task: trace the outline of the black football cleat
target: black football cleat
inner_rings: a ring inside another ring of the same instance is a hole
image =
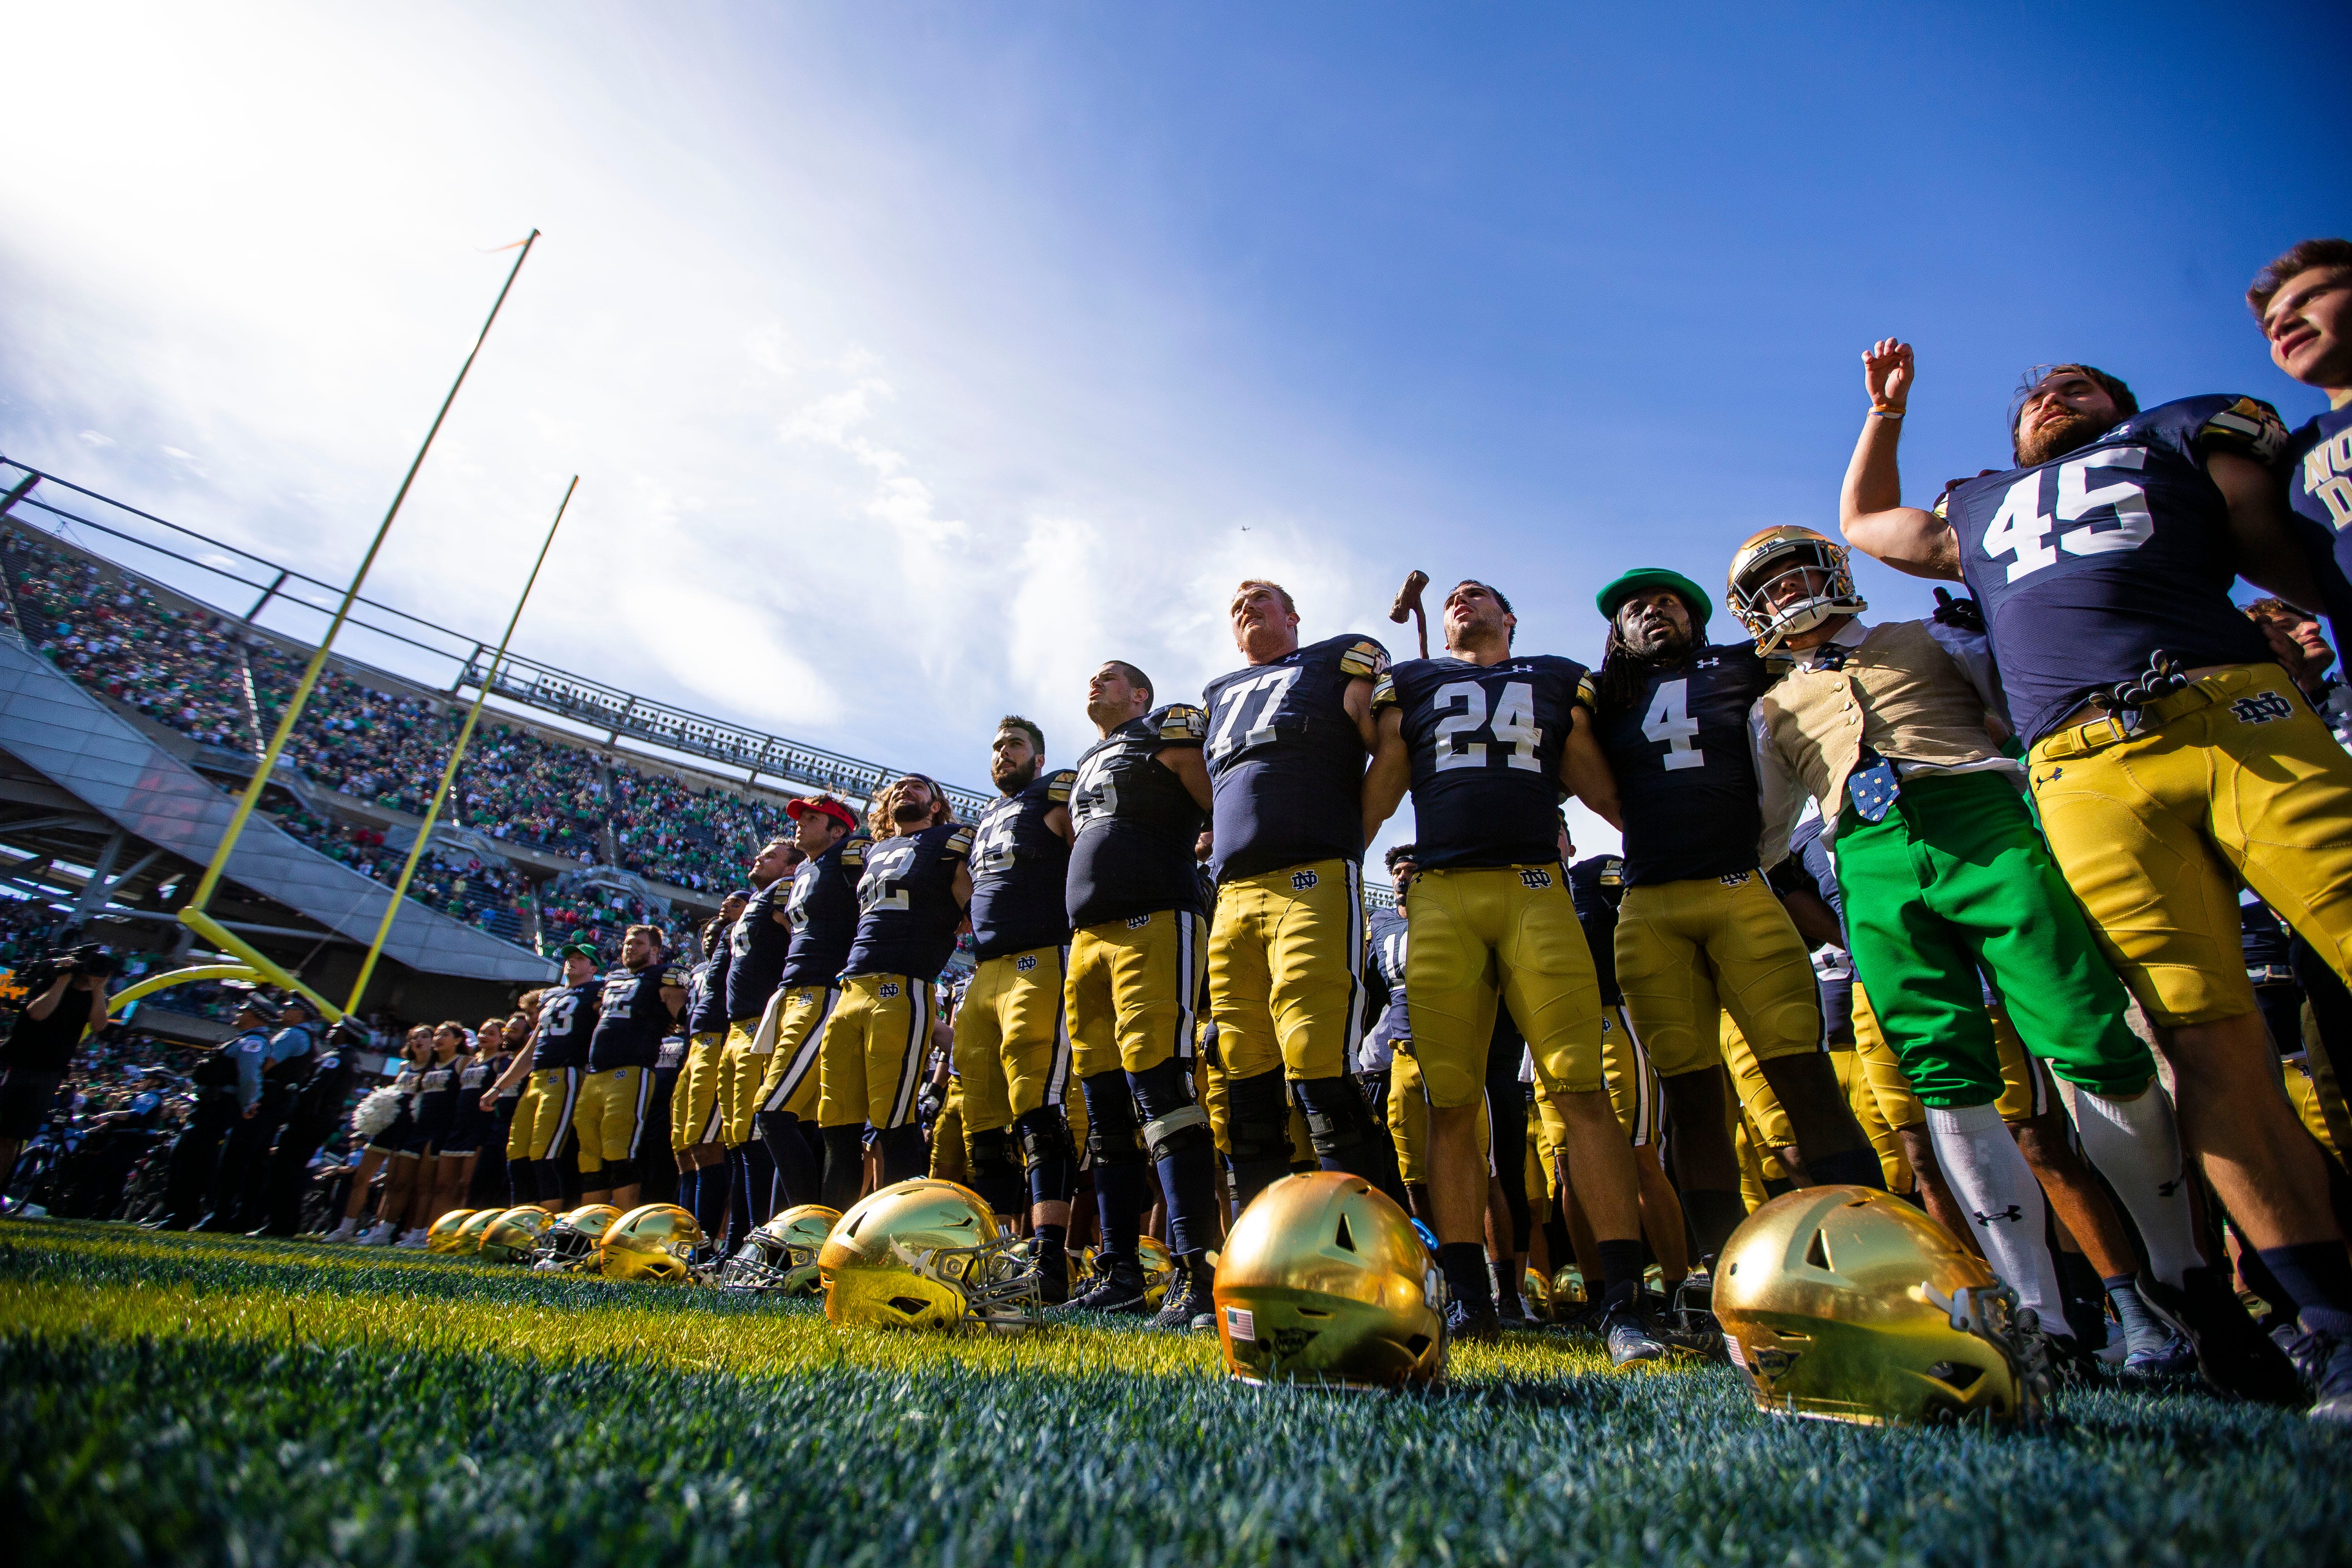
[[[2136,1280],[2141,1299],[2160,1320],[2194,1347],[2199,1371],[2214,1391],[2291,1409],[2302,1409],[2310,1402],[2294,1361],[2252,1321],[2221,1269],[2209,1266],[2186,1270],[2182,1288],[2168,1286],[2144,1271]]]
[[[1161,1308],[1150,1321],[1153,1329],[1181,1332],[1213,1331],[1215,1324],[1213,1288],[1213,1276],[1204,1269],[1197,1273],[1180,1265],[1176,1277],[1167,1289]]]
[[[1083,1311],[1139,1316],[1149,1311],[1145,1279],[1137,1263],[1120,1259],[1097,1275],[1095,1283],[1082,1294],[1071,1298],[1055,1310],[1059,1311]]]
[[[1492,1304],[1475,1310],[1469,1303],[1456,1300],[1449,1301],[1446,1308],[1446,1321],[1448,1339],[1455,1342],[1495,1342],[1502,1338],[1503,1325]]]

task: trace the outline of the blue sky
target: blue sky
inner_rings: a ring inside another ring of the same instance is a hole
[[[2271,369],[2239,296],[2253,268],[2294,239],[2352,228],[2334,148],[2352,29],[2340,7],[1878,7],[1576,14],[1559,8],[940,6],[831,7],[50,7],[20,19],[9,157],[0,170],[0,450],[334,576],[349,571],[505,267],[484,251],[537,225],[547,232],[378,572],[382,597],[493,633],[566,475],[584,476],[567,541],[518,646],[605,679],[833,746],[977,783],[996,714],[1031,712],[1065,761],[1082,746],[1082,677],[1105,656],[1131,658],[1177,696],[1232,663],[1223,594],[1244,573],[1290,583],[1313,636],[1372,627],[1406,568],[1496,581],[1520,606],[1523,647],[1597,658],[1593,589],[1627,565],[1667,563],[1713,586],[1739,538],[1780,521],[1827,527],[1862,407],[1857,353],[1882,332],[1918,343],[1922,374],[1906,438],[1914,500],[2002,458],[2001,412],[2025,363],[2079,357],[2126,377],[2146,403],[2219,389],[2255,392],[2299,420],[2321,404]],[[1880,611],[1916,612],[1925,592],[1866,567]]]

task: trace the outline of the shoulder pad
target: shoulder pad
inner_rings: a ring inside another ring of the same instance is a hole
[[[1204,742],[1207,730],[1207,717],[1203,709],[1189,704],[1177,703],[1165,706],[1148,718],[1147,724],[1161,741],[1199,743]]]
[[[1364,637],[1351,638],[1339,655],[1339,667],[1343,674],[1350,678],[1375,679],[1389,668],[1389,656],[1384,647],[1375,639]]]
[[[1383,669],[1375,682],[1371,701],[1375,710],[1386,706],[1401,706],[1401,700],[1396,693],[1393,669]]]
[[[944,857],[950,859],[961,859],[969,855],[974,837],[974,828],[969,824],[952,825],[953,831],[943,837],[940,847]]]
[[[866,858],[866,853],[871,843],[871,839],[861,835],[845,842],[841,850],[841,864],[847,868],[862,868]]]
[[[2273,407],[2263,400],[2241,395],[2205,421],[2192,437],[2191,444],[2201,450],[2226,450],[2250,458],[2267,466],[2274,462],[2288,441],[2288,431]]]
[[[1075,786],[1076,773],[1074,770],[1064,769],[1057,771],[1047,779],[1046,799],[1051,803],[1058,805],[1067,803]]]
[[[687,971],[675,963],[671,963],[664,967],[661,977],[661,984],[665,986],[675,986],[683,987],[687,981]]]
[[[1948,507],[1951,492],[1948,487],[1936,500],[1930,510],[1933,515],[1941,520],[1948,521]]]
[[[1599,704],[1596,681],[1591,672],[1588,670],[1579,679],[1575,702],[1591,710],[1597,711]]]

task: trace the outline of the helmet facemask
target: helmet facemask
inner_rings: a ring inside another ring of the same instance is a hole
[[[1042,1275],[1034,1261],[1022,1257],[1013,1237],[999,1237],[971,1247],[917,1248],[893,1239],[889,1245],[895,1258],[916,1273],[962,1296],[968,1319],[998,1332],[1018,1332],[1042,1325],[1044,1309]]]
[[[1729,587],[1730,608],[1755,639],[1759,652],[1771,652],[1792,636],[1807,632],[1835,617],[1858,614],[1868,607],[1854,585],[1847,548],[1813,533],[1790,527],[1781,538],[1765,542],[1752,557],[1738,563]],[[1793,576],[1799,579],[1800,592],[1776,606],[1770,589]],[[1818,584],[1803,582],[1802,573],[1818,573],[1822,580]]]

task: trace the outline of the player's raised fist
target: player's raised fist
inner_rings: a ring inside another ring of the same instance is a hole
[[[1893,339],[1884,339],[1874,343],[1863,355],[1865,375],[1865,386],[1874,408],[1901,413],[1906,405],[1914,371],[1913,349],[1910,344]]]

